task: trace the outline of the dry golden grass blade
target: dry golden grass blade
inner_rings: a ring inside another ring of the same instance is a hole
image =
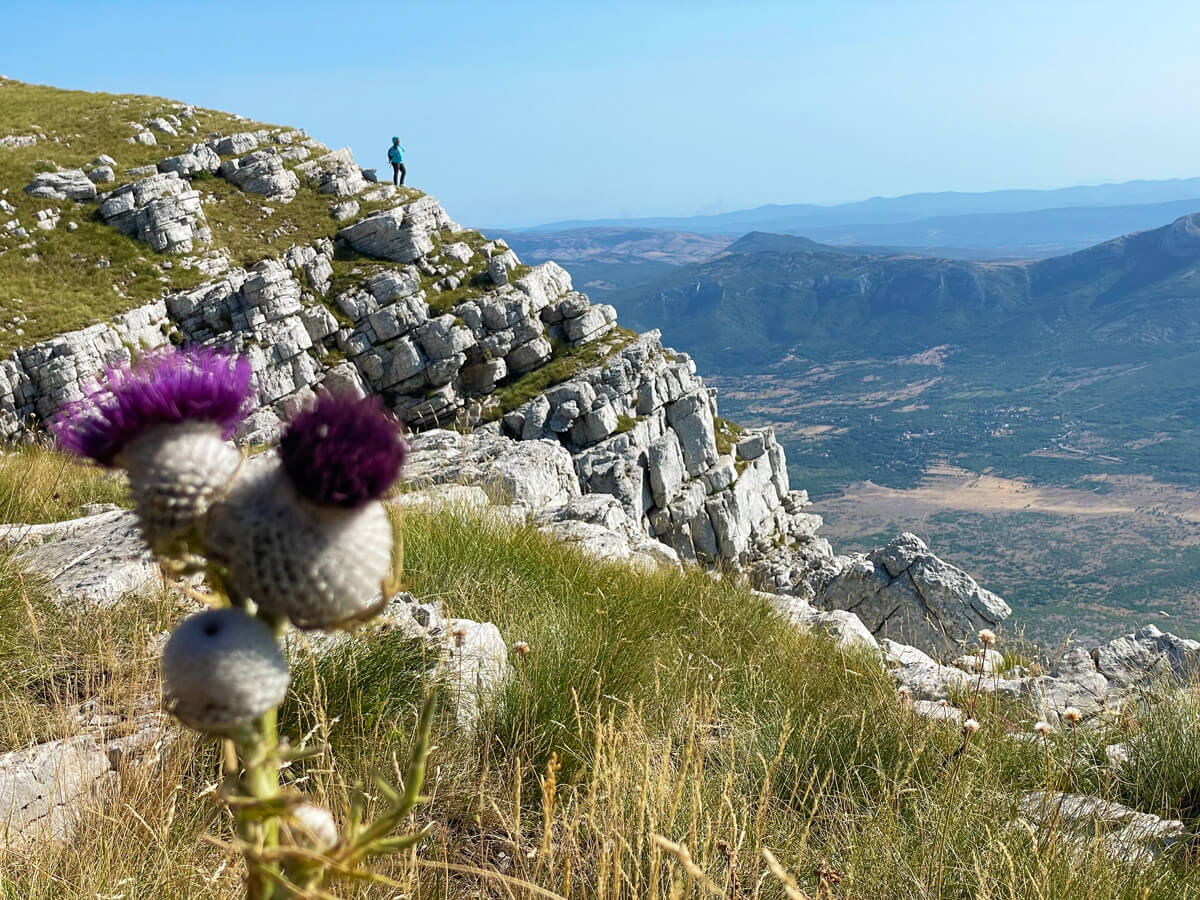
[[[659,834],[654,834],[651,838],[652,846],[674,857],[680,864],[689,877],[708,893],[718,897],[726,898],[726,892],[713,881],[694,861],[686,844],[674,842]]]
[[[791,900],[811,900],[811,898],[799,888],[793,876],[785,870],[771,851],[764,846],[761,851],[768,868],[769,873],[781,884],[787,897]]]

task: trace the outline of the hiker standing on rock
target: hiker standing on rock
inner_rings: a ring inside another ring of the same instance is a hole
[[[406,173],[406,169],[403,161],[404,148],[399,144],[399,137],[393,137],[391,146],[388,151],[388,157],[393,169],[393,183],[397,186],[403,186]]]

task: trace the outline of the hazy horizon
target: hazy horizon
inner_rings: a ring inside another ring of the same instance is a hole
[[[438,196],[458,220],[497,227],[521,227],[561,220],[711,214],[772,204],[832,204],[926,192],[1038,189],[1194,176],[1200,118],[1193,115],[1198,66],[1190,44],[1200,29],[1200,4],[1149,0],[1134,8],[1115,2],[957,4],[933,0],[897,5],[869,2],[617,2],[598,7],[450,2],[391,7],[355,2],[333,8],[303,3],[205,6],[205,16],[157,4],[32,3],[16,0],[0,11],[5,33],[37,36],[6,47],[3,75],[73,89],[156,94],[309,130],[331,146],[351,145],[361,165],[387,168],[383,153],[395,133],[408,149],[409,182]]]

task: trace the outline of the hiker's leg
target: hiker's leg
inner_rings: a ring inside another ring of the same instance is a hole
[[[398,182],[399,172],[400,167],[398,164],[393,162],[392,164],[393,172],[393,184],[398,186]]]
[[[398,170],[400,175],[399,182],[399,186],[403,186],[406,175],[406,166],[401,162],[398,166]]]

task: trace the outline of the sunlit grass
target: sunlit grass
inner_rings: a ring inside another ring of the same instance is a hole
[[[327,742],[328,753],[290,768],[285,778],[342,817],[371,771],[393,777],[411,745],[417,707],[426,691],[438,691],[441,708],[423,805],[411,825],[433,828],[415,854],[385,863],[372,884],[337,883],[330,890],[341,897],[519,897],[539,895],[589,898],[786,897],[783,879],[793,876],[804,895],[814,897],[1179,898],[1198,896],[1200,878],[1184,856],[1137,864],[1108,856],[1098,838],[1039,835],[1017,821],[1020,795],[1040,788],[1084,790],[1166,814],[1179,806],[1200,734],[1171,703],[1139,707],[1111,726],[1052,736],[1045,744],[1013,737],[1033,727],[1033,710],[979,703],[981,730],[966,742],[958,728],[913,716],[874,657],[786,627],[735,578],[666,570],[649,574],[585,557],[526,526],[473,513],[407,511],[405,524],[407,588],[422,602],[440,601],[446,614],[496,623],[509,647],[526,641],[528,654],[510,653],[511,677],[472,731],[455,728],[456,669],[439,663],[434,648],[394,629],[366,630],[315,656],[308,637],[292,638],[293,690],[281,720],[293,741]],[[72,843],[29,849],[0,865],[0,897],[227,897],[237,892],[239,870],[202,836],[228,837],[228,822],[211,790],[219,779],[217,747],[183,734],[160,762],[128,772],[118,792],[98,798]],[[49,605],[8,560],[0,587],[0,625],[11,638],[0,646],[8,747],[61,733],[66,698],[45,699],[45,683],[75,688],[62,672],[84,672],[86,688],[109,698],[158,696],[152,636],[184,611],[176,600],[150,597],[118,611],[69,618]],[[1140,743],[1134,770],[1109,767],[1102,748],[1127,733]]]

